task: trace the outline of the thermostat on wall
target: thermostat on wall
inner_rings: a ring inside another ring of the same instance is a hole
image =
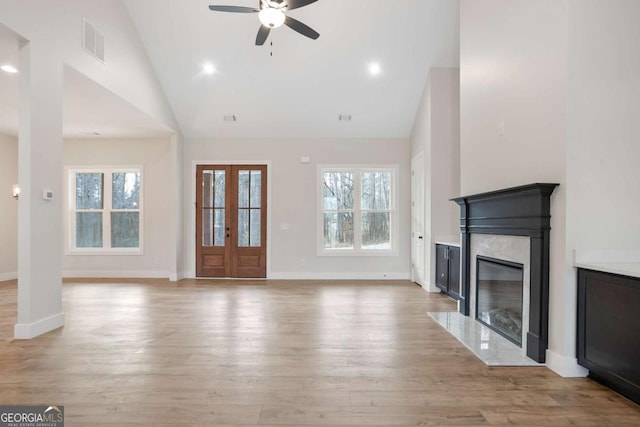
[[[42,197],[43,199],[49,201],[53,200],[54,196],[54,194],[52,190],[45,190],[47,189],[43,190]]]

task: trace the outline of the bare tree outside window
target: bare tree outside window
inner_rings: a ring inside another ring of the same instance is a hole
[[[83,250],[132,249],[140,249],[141,181],[141,173],[137,171],[120,171],[104,168],[97,171],[70,171],[70,187],[71,194],[75,194],[75,198],[71,198],[73,212],[71,229],[73,246],[72,250],[78,249]]]
[[[326,250],[359,250],[363,251],[392,250],[392,227],[394,203],[393,194],[393,170],[382,170],[358,169],[354,168],[349,170],[322,170],[322,220],[323,234],[322,248]]]

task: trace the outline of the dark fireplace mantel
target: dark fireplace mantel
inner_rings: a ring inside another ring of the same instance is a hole
[[[451,199],[460,206],[461,252],[461,281],[460,312],[468,317],[470,310],[470,273],[471,269],[470,248],[471,234],[489,234],[531,237],[529,331],[527,331],[527,356],[540,363],[544,363],[548,341],[549,277],[550,219],[550,196],[559,184],[545,183],[535,183],[527,185]]]

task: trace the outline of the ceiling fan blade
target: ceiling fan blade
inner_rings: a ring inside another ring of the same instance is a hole
[[[318,0],[287,0],[288,6],[287,10],[291,10],[306,6],[317,1]]]
[[[297,20],[288,16],[287,16],[284,23],[292,29],[301,34],[314,40],[318,38],[320,34],[308,26]]]
[[[263,25],[260,25],[259,31],[258,31],[255,45],[260,46],[264,45],[264,44],[270,33],[271,29],[270,27],[267,27]]]
[[[213,11],[225,12],[240,13],[256,13],[260,11],[254,8],[248,7],[233,6],[215,5],[209,5],[209,9]]]

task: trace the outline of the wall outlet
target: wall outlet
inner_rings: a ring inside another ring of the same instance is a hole
[[[500,136],[504,136],[505,134],[505,123],[506,122],[502,121],[498,124],[498,135]]]

